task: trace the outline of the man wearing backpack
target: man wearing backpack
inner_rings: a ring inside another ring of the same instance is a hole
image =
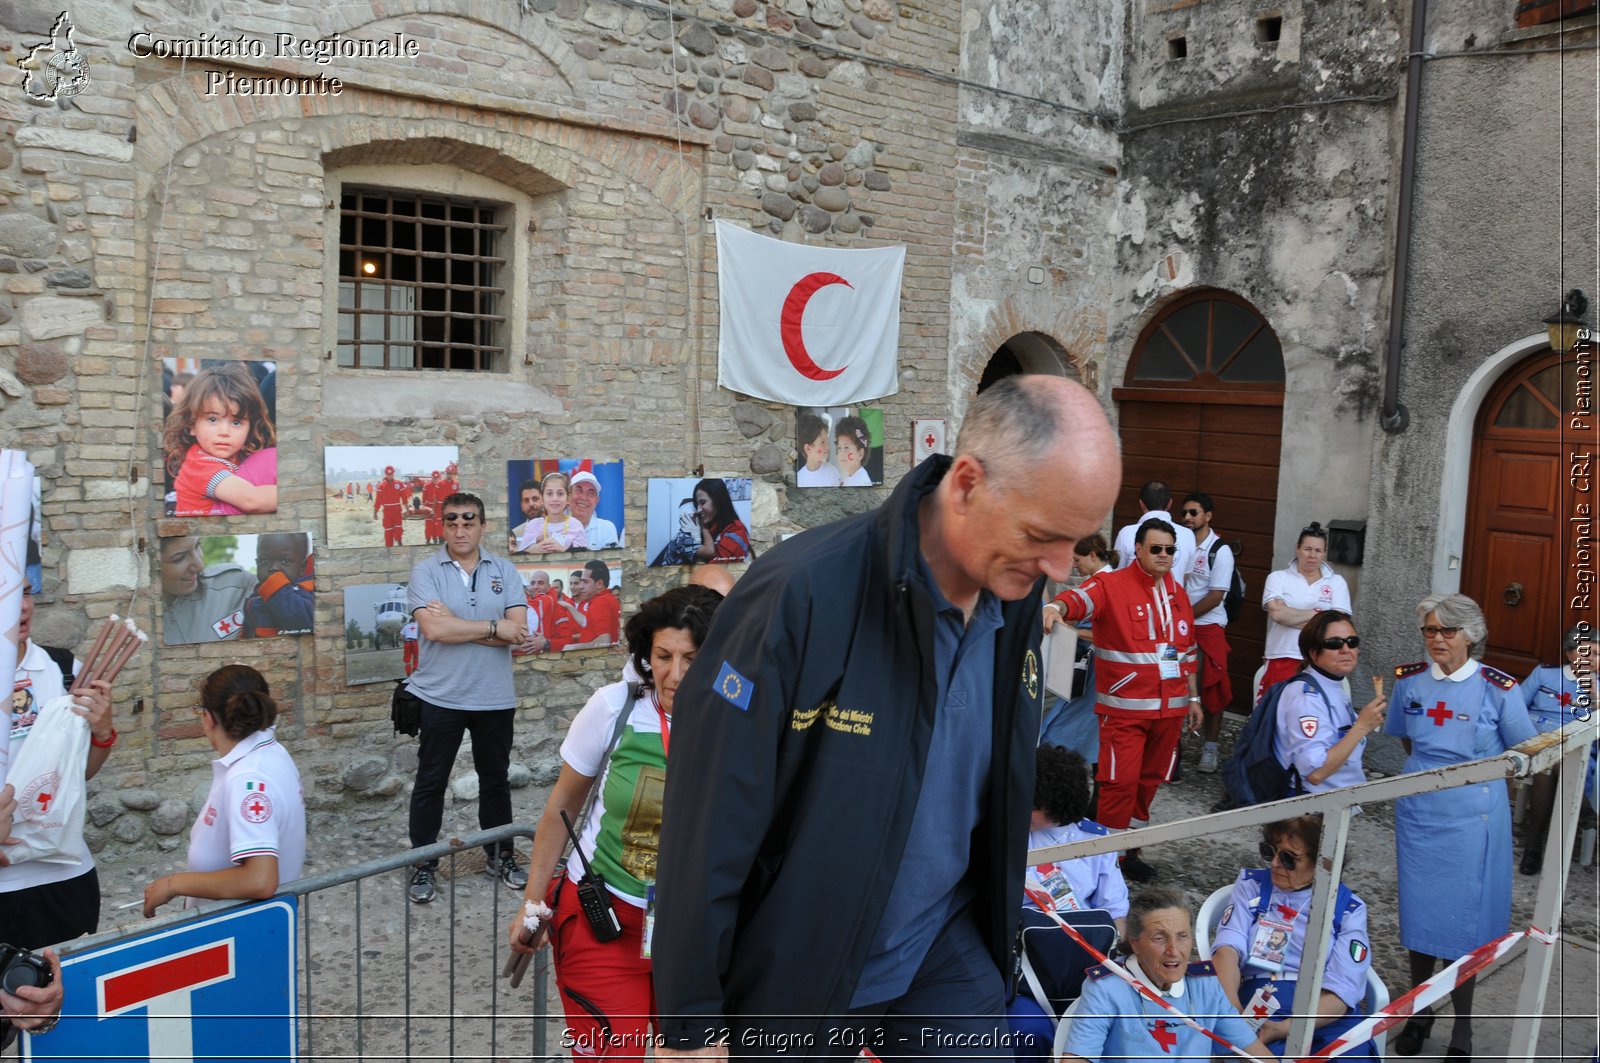
[[[1198,769],[1201,773],[1215,773],[1219,766],[1218,742],[1223,712],[1232,700],[1232,689],[1227,670],[1229,650],[1226,627],[1230,617],[1224,603],[1235,577],[1234,549],[1223,543],[1212,526],[1214,504],[1210,494],[1196,491],[1189,494],[1182,504],[1181,521],[1193,532],[1197,546],[1190,570],[1184,574],[1184,585],[1191,602],[1195,618],[1195,640],[1200,656],[1200,698],[1205,717],[1203,725],[1204,744]]]

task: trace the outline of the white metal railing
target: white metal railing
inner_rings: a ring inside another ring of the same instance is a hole
[[[1600,738],[1600,715],[1530,739],[1497,756],[1372,781],[1319,794],[1305,795],[1030,851],[1027,866],[1218,834],[1309,814],[1323,815],[1323,842],[1316,872],[1302,957],[1326,956],[1330,941],[1333,912],[1331,901],[1342,878],[1354,806],[1503,779],[1525,778],[1560,765],[1559,789],[1546,840],[1532,923],[1546,932],[1558,929],[1591,744]],[[1509,1059],[1533,1063],[1555,948],[1528,938],[1529,954],[1511,1034]],[[1295,1059],[1309,1054],[1317,1002],[1321,995],[1324,963],[1302,962],[1284,1056]]]

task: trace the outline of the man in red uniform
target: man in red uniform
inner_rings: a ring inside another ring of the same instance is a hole
[[[427,515],[425,521],[425,539],[428,544],[443,543],[442,503],[444,499],[455,492],[454,487],[446,487],[441,471],[434,470],[429,481],[422,490],[422,502]]]
[[[1148,821],[1150,804],[1161,782],[1169,778],[1185,720],[1191,730],[1199,727],[1202,715],[1193,619],[1189,598],[1171,572],[1177,549],[1175,531],[1169,523],[1155,518],[1140,525],[1135,538],[1135,563],[1080,587],[1063,591],[1044,611],[1046,631],[1058,621],[1093,620],[1097,698],[1095,713],[1100,716],[1097,821],[1115,832]],[[1155,873],[1131,850],[1123,860],[1123,875],[1142,882]]]
[[[373,500],[373,517],[381,519],[385,547],[403,545],[403,525],[405,506],[410,492],[405,485],[395,479],[395,470],[393,466],[386,466],[383,480],[377,485]]]
[[[575,602],[562,604],[577,629],[574,637],[562,645],[563,649],[600,647],[617,644],[620,633],[620,603],[609,587],[609,569],[604,561],[592,560],[585,564],[584,569],[576,571]]]
[[[525,587],[525,596],[528,606],[529,630],[529,652],[544,652],[560,648],[554,641],[558,622],[557,595],[552,589],[548,571],[537,569],[531,572]]]

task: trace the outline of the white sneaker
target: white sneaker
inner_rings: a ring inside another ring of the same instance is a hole
[[[1211,774],[1217,772],[1219,767],[1219,752],[1216,746],[1207,746],[1203,749],[1197,769],[1202,773]]]

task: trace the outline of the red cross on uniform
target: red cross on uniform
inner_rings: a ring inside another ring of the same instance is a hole
[[[1572,703],[1573,698],[1570,692],[1563,691],[1558,697],[1558,701],[1561,706],[1566,707]]]
[[[1433,720],[1435,726],[1443,726],[1447,720],[1451,718],[1453,713],[1442,700],[1437,703],[1435,707],[1424,713]]]
[[[37,795],[37,802],[41,812],[47,812],[49,804],[53,801],[53,794],[49,793],[41,792]]]
[[[248,811],[257,816],[261,815],[266,810],[258,798],[249,805]]]
[[[229,618],[225,618],[217,622],[217,627],[220,634],[226,635],[232,632],[234,626]]]
[[[1297,910],[1281,904],[1274,905],[1284,919],[1292,921],[1298,917],[1299,913]]]
[[[1167,1020],[1157,1020],[1151,1034],[1161,1047],[1164,1053],[1169,1053],[1176,1044],[1178,1039],[1177,1034],[1169,1030]]]

